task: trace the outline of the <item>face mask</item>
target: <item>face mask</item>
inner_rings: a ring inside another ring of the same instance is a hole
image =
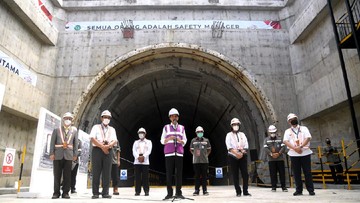
[[[203,136],[203,132],[198,132],[197,135],[197,137],[202,138]]]
[[[71,120],[64,120],[64,124],[67,126],[70,126],[72,122]]]
[[[105,118],[104,120],[103,118],[103,123],[104,125],[108,125],[110,123],[110,119]]]
[[[291,122],[291,125],[297,125],[298,124],[298,120],[291,120],[290,124]]]
[[[239,125],[236,125],[232,126],[233,131],[237,132],[239,129]]]
[[[271,133],[270,135],[272,138],[276,137],[276,134],[275,133]]]
[[[145,136],[145,134],[143,133],[139,133],[138,135],[140,139],[143,139]]]

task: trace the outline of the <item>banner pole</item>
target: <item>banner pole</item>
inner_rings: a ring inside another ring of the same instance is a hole
[[[22,152],[21,166],[20,169],[20,173],[19,177],[18,186],[17,192],[20,192],[21,182],[23,167],[24,162],[26,153],[26,146],[25,144]]]

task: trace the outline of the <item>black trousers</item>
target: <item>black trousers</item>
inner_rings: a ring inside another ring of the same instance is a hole
[[[110,178],[112,161],[112,157],[111,153],[107,154],[104,153],[101,149],[97,147],[93,147],[92,152],[92,189],[93,195],[99,195],[100,176],[102,176],[102,195],[109,195]]]
[[[71,191],[75,191],[76,189],[76,179],[78,171],[78,168],[79,164],[77,163],[73,169],[71,171]]]
[[[334,163],[334,165],[329,165],[329,167],[331,171],[332,176],[334,180],[335,185],[337,183],[341,183],[343,182],[342,175],[339,175],[338,177],[337,173],[343,173],[343,168],[340,162],[336,162],[338,163]]]
[[[302,193],[303,189],[303,185],[301,175],[301,170],[303,171],[305,179],[305,185],[309,193],[314,191],[314,187],[312,178],[311,169],[311,155],[305,155],[307,156],[294,157],[294,156],[289,158],[291,158],[291,164],[294,176],[296,187],[296,192],[298,192]]]
[[[112,186],[114,187],[118,187],[119,179],[119,168],[117,164],[112,164],[111,173]]]
[[[237,159],[231,156],[228,156],[228,158],[230,165],[231,170],[233,177],[234,186],[237,194],[241,194],[242,191],[239,184],[239,169],[240,169],[242,177],[243,185],[243,191],[244,193],[248,193],[248,182],[249,178],[247,166],[247,155],[244,155],[241,159]]]
[[[71,178],[71,172],[72,160],[67,160],[64,159],[60,160],[54,160],[53,163],[54,183],[54,194],[52,195],[56,195],[60,196],[60,189],[61,179],[63,176],[63,181],[62,186],[63,194],[68,194],[70,190]]]
[[[276,188],[277,186],[277,179],[278,181],[277,175],[279,172],[280,181],[282,189],[286,187],[285,182],[285,165],[283,160],[280,161],[269,161],[269,166],[271,181],[272,188]]]
[[[143,186],[143,189],[145,193],[149,193],[149,165],[136,164],[134,165],[135,171],[135,183],[136,181],[135,188],[135,193],[141,194],[141,186]]]
[[[177,156],[169,156],[165,158],[166,173],[167,191],[168,195],[173,195],[172,182],[172,177],[174,173],[175,175],[176,192],[175,195],[182,195],[182,190],[181,192],[182,184],[183,162],[183,157]],[[175,169],[175,174],[174,172]]]
[[[195,163],[197,164],[193,164],[193,166],[195,174],[195,191],[199,191],[200,187],[200,181],[201,183],[203,192],[207,191],[207,177],[208,167],[208,163]]]

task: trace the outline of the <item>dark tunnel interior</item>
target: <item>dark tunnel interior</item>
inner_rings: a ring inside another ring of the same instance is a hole
[[[189,150],[191,139],[195,137],[195,128],[201,125],[204,129],[204,136],[210,140],[212,151],[209,157],[210,174],[213,167],[222,167],[227,165],[227,151],[225,143],[225,137],[230,128],[230,120],[234,117],[238,117],[242,123],[241,130],[247,135],[249,143],[251,149],[259,149],[259,143],[258,120],[262,121],[256,108],[243,89],[220,71],[214,71],[214,66],[189,59],[159,59],[133,67],[129,73],[122,73],[108,82],[107,90],[99,94],[94,102],[100,105],[97,111],[92,112],[98,116],[93,120],[85,120],[89,125],[99,123],[98,115],[101,111],[107,109],[112,112],[113,117],[110,123],[116,130],[121,149],[121,168],[126,168],[130,177],[132,165],[125,160],[133,162],[132,147],[134,141],[138,139],[137,131],[141,126],[147,130],[147,139],[152,140],[153,148],[150,157],[150,170],[154,173],[165,179],[165,160],[163,150],[163,146],[160,142],[163,126],[169,123],[168,113],[171,108],[176,108],[180,114],[179,123],[185,126],[187,141],[185,147],[183,177],[184,184],[192,183],[193,177],[192,156]],[[153,67],[153,71],[144,73],[144,71]],[[127,77],[127,75],[137,75],[133,78]]]

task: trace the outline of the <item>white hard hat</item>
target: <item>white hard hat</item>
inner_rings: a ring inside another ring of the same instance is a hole
[[[74,118],[72,113],[68,112],[66,112],[63,116],[62,118],[69,118],[73,119]]]
[[[111,114],[111,112],[107,110],[105,110],[101,113],[101,117],[106,116],[112,117]]]
[[[273,133],[277,131],[277,129],[274,125],[270,125],[268,129],[268,132]]]
[[[179,117],[179,113],[177,109],[173,108],[171,110],[170,108],[169,115],[169,116],[174,115],[178,115]]]
[[[146,130],[145,129],[141,127],[140,129],[139,127],[138,133],[142,132],[146,134]]]
[[[287,121],[289,121],[289,120],[294,118],[298,118],[296,114],[292,113],[290,113],[287,117]]]
[[[237,124],[241,125],[241,123],[239,119],[237,118],[233,118],[231,121],[230,125]]]
[[[200,126],[198,126],[195,131],[196,132],[204,132],[203,128]]]

